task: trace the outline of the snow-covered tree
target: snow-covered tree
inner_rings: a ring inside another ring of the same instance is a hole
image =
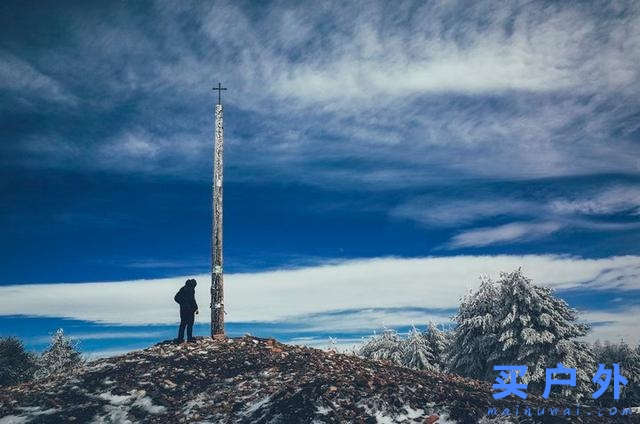
[[[452,348],[451,365],[452,370],[464,375],[494,381],[496,374],[492,367],[496,365],[528,365],[528,370],[522,381],[529,383],[529,390],[543,392],[546,368],[555,367],[557,363],[577,370],[577,388],[563,392],[575,394],[589,392],[592,386],[591,378],[595,369],[593,354],[588,344],[577,339],[586,335],[589,329],[588,325],[578,322],[577,312],[556,296],[551,288],[536,286],[519,269],[510,273],[501,273],[499,280],[494,282],[488,279],[483,280],[478,291],[466,295],[454,320],[457,324]]]
[[[491,353],[499,349],[496,327],[497,316],[496,305],[499,298],[499,286],[487,278],[481,278],[480,287],[476,292],[468,292],[461,300],[460,307],[454,319],[457,325],[452,337],[449,361],[449,366],[452,371],[462,375],[480,379],[491,379],[493,372],[489,363],[489,357]]]
[[[333,337],[329,337],[329,346],[327,350],[330,352],[338,353],[339,350],[338,345],[338,339]]]
[[[365,358],[383,360],[388,360],[401,365],[403,361],[403,346],[402,339],[396,331],[391,329],[386,329],[381,333],[373,336],[369,338],[356,350],[356,354]]]
[[[37,367],[35,354],[25,351],[23,344],[19,339],[12,337],[0,338],[0,386],[5,386],[17,384],[30,380],[33,376]]]
[[[70,338],[64,335],[63,329],[58,329],[52,337],[50,346],[43,352],[38,361],[39,367],[35,376],[37,378],[45,378],[51,375],[66,371],[69,371],[81,366],[84,363],[82,357],[76,346]]]
[[[434,370],[445,370],[447,362],[447,352],[449,341],[445,332],[438,329],[432,321],[428,325],[427,330],[423,333],[427,347],[431,353],[433,358],[432,366]]]
[[[432,351],[429,347],[424,333],[421,332],[414,327],[412,327],[406,339],[402,340],[401,346],[402,356],[402,365],[413,369],[422,370],[436,370],[438,367],[436,360]]]

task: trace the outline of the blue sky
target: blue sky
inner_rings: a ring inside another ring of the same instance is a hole
[[[330,335],[349,342],[385,325],[401,328],[431,320],[446,324],[464,290],[475,287],[481,274],[493,275],[520,266],[538,283],[551,285],[594,325],[593,337],[638,341],[640,334],[631,319],[640,307],[634,297],[640,290],[640,40],[640,6],[634,2],[395,2],[311,3],[283,2],[161,2],[112,3],[62,2],[35,5],[8,1],[0,5],[0,164],[1,231],[0,326],[3,335],[23,335],[29,347],[40,350],[48,335],[60,325],[78,338],[87,353],[122,351],[171,337],[177,314],[170,298],[188,276],[197,276],[203,307],[208,286],[213,105],[217,97],[210,89],[220,80],[225,86],[225,270],[228,275],[229,332],[274,335],[286,340],[322,345]],[[206,307],[199,332],[206,335]]]

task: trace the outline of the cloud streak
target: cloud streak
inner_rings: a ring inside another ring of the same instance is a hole
[[[74,105],[78,102],[78,99],[67,91],[60,82],[40,71],[31,64],[24,60],[10,53],[0,50],[0,90],[11,92],[21,103],[29,103],[35,98],[45,99],[50,102]]]
[[[617,342],[623,339],[628,343],[635,344],[640,342],[640,335],[637,330],[637,317],[640,312],[640,308],[636,307],[628,307],[612,311],[583,311],[581,317],[592,324],[592,329],[589,335],[589,339],[593,341],[597,340]]]
[[[620,185],[596,192],[590,193],[589,198],[578,198],[563,200],[554,200],[549,206],[550,209],[559,213],[566,214],[577,213],[591,215],[606,215],[627,212],[636,215],[640,214],[640,186],[625,186]]]
[[[412,198],[390,209],[389,214],[392,218],[407,219],[420,223],[428,228],[465,226],[492,219],[509,219],[517,221],[496,226],[474,228],[462,231],[451,239],[445,247],[452,248],[478,247],[513,242],[531,241],[549,236],[567,228],[578,228],[599,231],[620,231],[638,228],[639,224],[629,220],[637,216],[640,209],[640,187],[635,184],[617,184],[598,189],[590,188],[575,189],[550,195],[543,189],[541,195],[532,190],[526,193],[528,199],[522,199],[523,192],[508,196],[504,194],[486,193],[473,194],[464,200],[444,196],[440,193],[436,196],[423,196]]]
[[[523,241],[528,241],[547,236],[561,229],[562,225],[553,222],[531,223],[516,222],[490,228],[481,228],[463,232],[453,237],[448,244],[448,248],[478,247],[501,243]]]
[[[550,286],[559,290],[576,289],[595,291],[612,290],[636,290],[640,288],[640,257],[634,256],[588,259],[548,255],[527,255],[523,256],[460,256],[406,259],[388,258],[349,261],[291,270],[226,275],[226,294],[227,320],[232,323],[268,323],[294,325],[293,332],[366,332],[386,326],[421,325],[429,321],[446,322],[457,306],[459,298],[469,289],[477,287],[480,275],[497,276],[499,271],[511,270],[520,266],[536,283]],[[172,295],[183,284],[185,277],[164,279],[97,283],[21,285],[0,287],[0,314],[7,315],[54,316],[104,323],[134,325],[175,323],[177,317]],[[197,291],[201,313],[198,317],[199,322],[208,322],[208,275],[199,275]],[[629,337],[638,337],[634,329]]]

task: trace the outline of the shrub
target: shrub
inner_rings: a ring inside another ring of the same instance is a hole
[[[23,344],[18,338],[11,337],[0,338],[0,386],[5,386],[18,384],[32,379],[37,368],[36,355],[32,353],[25,351]]]

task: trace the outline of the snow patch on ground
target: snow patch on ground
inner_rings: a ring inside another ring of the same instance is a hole
[[[183,414],[189,419],[193,413],[193,408],[201,408],[205,406],[207,402],[207,396],[201,393],[192,400],[188,401],[183,410]]]
[[[405,406],[406,414],[406,418],[412,420],[416,418],[421,417],[426,415],[424,410],[422,409],[413,409],[413,408],[409,406]]]
[[[321,405],[317,405],[316,408],[316,413],[320,414],[321,415],[327,415],[330,411],[331,413],[332,409]]]
[[[374,406],[372,407],[367,404],[367,402],[359,402],[357,406],[364,409],[368,415],[373,416],[378,424],[412,423],[414,423],[417,418],[428,416],[424,409],[415,409],[408,405],[403,406],[405,413],[399,413],[385,410],[378,407],[376,402],[374,400]]]
[[[91,371],[92,372],[97,371],[101,371],[107,368],[111,369],[115,368],[115,365],[111,363],[103,362],[98,362],[91,365],[87,365],[86,368],[87,371]]]
[[[244,416],[249,416],[251,415],[258,410],[263,406],[267,404],[271,401],[271,396],[266,396],[266,397],[249,405],[248,406],[243,413]]]
[[[168,409],[164,406],[158,405],[154,405],[152,399],[146,395],[146,390],[131,390],[128,395],[113,395],[111,391],[99,394],[97,397],[110,403],[104,406],[104,412],[107,414],[97,414],[93,419],[92,424],[114,423],[123,424],[132,423],[128,418],[128,414],[132,407],[137,407],[151,414],[158,414],[165,413]]]
[[[49,415],[59,411],[58,409],[52,408],[44,410],[37,406],[22,406],[17,408],[25,413],[24,414],[18,415],[11,415],[0,418],[0,424],[19,424],[26,423],[30,421],[34,418],[41,415]]]
[[[54,413],[58,411],[58,409],[52,408],[43,411],[40,407],[36,406],[32,406],[34,407],[19,407],[17,408],[25,412],[35,415],[46,415]]]
[[[114,395],[109,391],[110,392],[103,393],[97,396],[99,397],[99,398],[109,402],[112,405],[122,405],[130,402],[131,400],[131,395]]]
[[[107,414],[105,415],[96,415],[90,424],[112,424],[116,423],[121,424],[133,424],[132,421],[127,418],[129,409],[128,407],[107,405],[103,408]]]
[[[441,418],[438,419],[437,424],[458,424],[458,421],[456,421],[449,417],[448,413],[446,412],[441,412],[436,414]]]
[[[152,414],[160,414],[166,412],[167,408],[161,405],[154,405],[152,400],[149,396],[145,396],[137,399],[132,405],[139,407]]]
[[[398,422],[390,416],[386,415],[381,411],[376,411],[375,416],[376,422],[379,424],[393,424]]]
[[[0,424],[21,424],[26,423],[31,419],[25,416],[20,416],[10,415],[2,418],[0,418]]]

